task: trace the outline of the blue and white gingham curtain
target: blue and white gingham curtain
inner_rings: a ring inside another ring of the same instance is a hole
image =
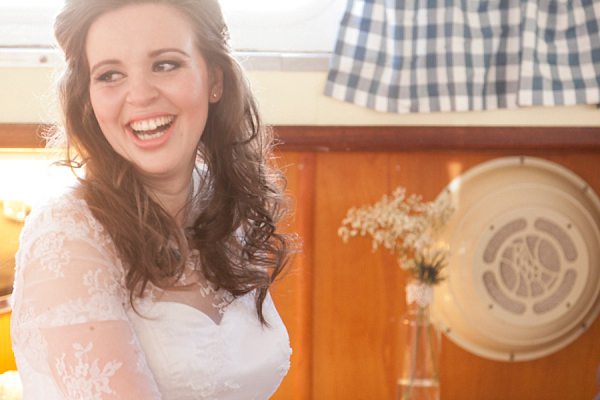
[[[331,97],[381,111],[398,113],[415,112],[481,110],[539,105],[600,104],[600,0],[348,0],[331,63],[325,93]]]

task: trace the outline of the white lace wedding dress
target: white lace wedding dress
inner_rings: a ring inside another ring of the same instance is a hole
[[[137,314],[129,304],[129,295],[123,285],[124,275],[121,261],[116,255],[111,239],[92,215],[85,202],[71,191],[34,208],[27,220],[21,235],[21,246],[17,254],[11,327],[14,352],[24,389],[24,400],[169,399],[267,399],[274,393],[289,368],[290,350],[288,334],[269,296],[264,303],[264,314],[270,326],[262,326],[256,317],[253,294],[235,299],[207,284],[196,270],[197,254],[192,252],[181,284],[197,284],[197,291],[163,291],[151,286],[145,299],[136,302]]]

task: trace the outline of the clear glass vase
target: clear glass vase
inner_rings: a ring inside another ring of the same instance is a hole
[[[399,321],[398,332],[400,342],[398,348],[397,360],[400,373],[397,384],[396,400],[439,400],[440,396],[439,377],[439,370],[441,350],[441,335],[439,330],[430,318],[430,305],[433,298],[433,287],[428,285],[410,284],[407,288],[407,300],[408,310]],[[412,291],[412,296],[408,293]]]

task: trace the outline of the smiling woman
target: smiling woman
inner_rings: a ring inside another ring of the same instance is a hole
[[[15,261],[11,337],[26,400],[137,398],[150,399],[267,399],[275,392],[290,366],[290,339],[268,291],[282,273],[293,250],[293,237],[279,231],[278,223],[288,211],[283,172],[271,167],[272,133],[264,125],[243,70],[231,55],[226,26],[217,0],[67,0],[54,25],[57,41],[64,53],[66,67],[57,84],[64,126],[51,128],[51,143],[66,143],[61,164],[86,171],[84,176],[62,194],[39,201],[26,219]]]

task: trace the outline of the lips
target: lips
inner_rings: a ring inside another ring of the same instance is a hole
[[[132,132],[138,140],[145,141],[159,138],[165,134],[171,126],[175,118],[174,114],[167,116],[163,116],[134,121],[128,124]]]

